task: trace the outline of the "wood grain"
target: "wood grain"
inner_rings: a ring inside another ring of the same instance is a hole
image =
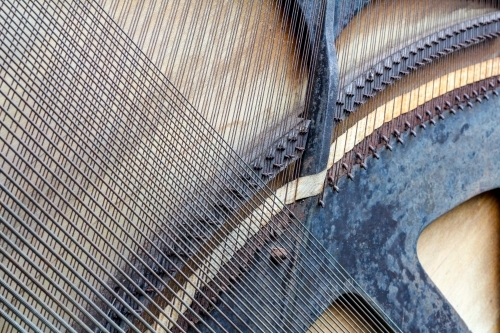
[[[223,0],[205,1],[178,0],[174,1],[139,0],[100,0],[101,5],[129,35],[187,99],[242,157],[248,161],[253,158],[257,147],[264,147],[279,137],[281,132],[292,128],[298,121],[297,116],[303,111],[308,77],[296,38],[290,30],[289,23],[274,0],[254,1],[249,0],[227,1]]]
[[[307,333],[337,332],[352,333],[366,333],[377,332],[377,328],[372,326],[369,322],[363,320],[360,314],[354,315],[353,308],[338,302],[334,302],[327,311],[324,312],[308,330]]]
[[[432,280],[466,323],[471,331],[475,333],[491,333],[500,332],[500,190],[482,194],[469,200],[437,219],[422,232],[417,245],[417,251],[420,262]]]
[[[399,1],[383,0],[381,1],[373,1],[357,15],[350,22],[342,32],[336,42],[340,72],[341,87],[354,79],[388,56],[400,50],[405,46],[415,42],[433,33],[467,20],[492,12],[496,10],[488,4],[480,2],[467,2],[452,0],[431,1],[419,0],[405,0]],[[343,6],[349,6],[347,1]]]

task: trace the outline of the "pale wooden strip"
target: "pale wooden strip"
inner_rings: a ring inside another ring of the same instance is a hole
[[[368,120],[367,132],[372,133],[375,127],[375,124],[376,112],[373,112],[368,115]]]
[[[467,79],[467,84],[470,84],[474,82],[475,70],[474,72],[475,65],[472,65],[473,69],[471,70],[469,70],[469,68],[466,69],[467,73],[466,75]]]
[[[327,168],[320,173],[304,177],[299,178],[297,181],[297,187],[296,196],[294,201],[314,196],[322,192],[324,184],[325,179],[327,174]],[[288,200],[284,203],[288,204],[293,203],[293,201]],[[276,192],[279,193],[280,189]]]
[[[460,84],[458,85],[462,86],[465,86],[467,83],[467,71],[464,69],[462,69],[459,71],[460,75]]]
[[[493,71],[492,76],[496,76],[500,75],[500,62],[498,61],[496,61],[492,60],[492,65]]]
[[[409,108],[412,109],[416,109],[418,105],[418,94],[419,92],[417,88],[416,90],[412,90],[409,94],[411,96],[410,99],[410,103],[411,101]]]
[[[367,131],[367,121],[370,119],[367,117],[365,117],[358,122],[356,133],[356,139],[355,144],[359,144],[362,140],[364,140],[366,129]]]
[[[403,104],[402,105],[403,97],[404,96],[399,96],[394,99],[394,106],[393,115],[393,119],[398,117],[400,116]]]
[[[376,111],[376,124],[375,128],[379,128],[383,124],[385,119],[386,105],[384,105],[382,106],[377,108]]]
[[[411,94],[407,93],[403,95],[402,109],[403,108],[407,108],[409,109],[411,104],[410,95]]]
[[[446,83],[447,83],[447,75],[441,77],[437,80],[434,81],[434,85],[433,98],[436,98],[446,93],[447,84],[443,84]]]
[[[330,149],[329,160],[329,165],[330,163],[330,159],[333,166],[333,160],[338,160],[343,156],[344,152],[344,147],[342,144],[343,141],[345,141],[346,133],[345,133],[340,136],[339,135],[339,140],[335,141],[331,146]]]
[[[455,84],[458,77],[460,77],[460,73],[458,71],[453,73],[448,74],[447,79],[447,86],[446,91],[451,91],[453,88]]]
[[[384,122],[388,122],[392,120],[392,116],[393,112],[392,112],[394,108],[394,100],[391,100],[385,104],[385,108],[386,108],[384,116]]]

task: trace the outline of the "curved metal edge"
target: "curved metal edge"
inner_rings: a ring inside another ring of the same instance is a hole
[[[500,175],[498,171],[500,131],[500,99],[495,98],[437,124],[425,132],[421,129],[417,129],[419,137],[415,139],[405,132],[406,148],[393,151],[385,150],[380,153],[380,160],[374,163],[373,158],[367,161],[369,167],[362,177],[357,177],[351,182],[345,178],[339,183],[343,190],[340,195],[327,190],[324,197],[325,209],[320,208],[312,197],[304,204],[307,227],[350,274],[373,298],[397,325],[405,332],[468,332],[466,325],[429,278],[418,261],[416,250],[418,238],[423,230],[438,217],[472,197],[489,190],[500,187]]]

